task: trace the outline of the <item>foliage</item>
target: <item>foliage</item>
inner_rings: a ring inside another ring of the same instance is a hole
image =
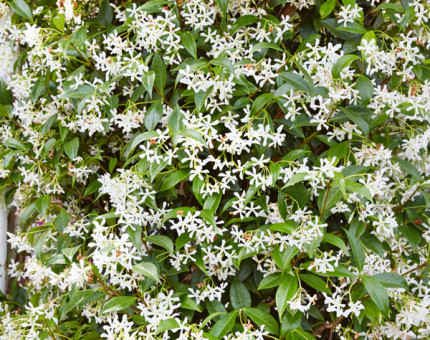
[[[388,339],[429,338],[430,324],[429,251],[429,177],[430,49],[429,5],[417,0],[379,1],[249,0],[151,0],[147,1],[83,0],[12,1],[0,3],[0,57],[2,63],[0,89],[0,186],[8,206],[15,207],[20,215],[19,232],[7,235],[10,246],[20,254],[20,261],[10,258],[8,272],[12,280],[5,296],[1,297],[0,339],[275,339]]]

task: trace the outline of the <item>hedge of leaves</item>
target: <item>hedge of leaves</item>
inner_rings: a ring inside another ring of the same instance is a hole
[[[429,233],[430,47],[429,4],[421,1],[333,0],[151,0],[147,1],[113,0],[15,0],[0,2],[0,56],[1,60],[0,107],[0,187],[8,207],[15,207],[20,219],[17,231],[8,235],[9,245],[18,254],[8,261],[9,287],[0,304],[0,339],[313,339],[426,339],[430,338]]]

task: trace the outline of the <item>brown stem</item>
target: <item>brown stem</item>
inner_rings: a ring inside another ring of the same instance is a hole
[[[331,323],[326,323],[321,326],[316,330],[313,332],[313,336],[315,337],[322,333],[324,330],[329,329],[333,330],[332,329],[336,328],[337,325],[342,322],[345,318],[343,315],[340,315],[335,321]],[[365,297],[360,301],[364,302],[370,298],[369,294],[368,296]]]
[[[181,14],[181,10],[180,8],[183,2],[184,1],[178,0],[177,1],[176,0],[177,4],[178,5],[176,5],[178,13],[178,20],[180,24],[181,31],[182,31],[184,27],[183,26],[183,22]]]
[[[319,218],[321,219],[325,211],[326,206],[328,198],[329,193],[331,188],[330,183],[331,185],[331,178],[330,178],[327,186],[327,190],[326,195],[324,200],[324,204],[320,215]]]
[[[428,262],[425,262],[421,264],[410,270],[405,273],[402,274],[402,276],[405,276],[409,274],[426,266],[427,264],[428,266]]]
[[[105,76],[93,66],[91,62],[82,55],[82,54],[76,47],[72,42],[71,45],[79,55],[90,67],[91,68],[104,79],[105,79]]]
[[[101,212],[106,213],[106,210],[99,203],[94,201],[90,198],[88,197],[84,197],[79,191],[75,191],[71,189],[64,186],[62,186],[63,189],[73,194],[73,195],[78,196],[81,200],[92,203],[92,204],[98,208]]]
[[[300,253],[296,259],[291,263],[291,268],[295,268],[294,267],[296,264],[305,254],[303,251],[302,253]]]
[[[159,90],[155,84],[154,83],[154,87],[156,91],[162,99],[164,103],[165,103],[170,107],[173,109],[174,108],[167,100],[164,96]]]
[[[54,334],[50,326],[49,325],[47,320],[44,320],[44,322],[48,328],[50,334],[53,339],[56,339]]]
[[[320,334],[325,330],[327,329],[331,329],[331,330],[336,327],[339,323],[343,321],[344,317],[342,314],[341,316],[336,319],[333,323],[326,323],[321,326],[315,331],[313,332],[313,336],[315,337]]]
[[[399,213],[405,206],[413,197],[416,194],[420,187],[418,186],[417,188],[410,196],[405,202],[397,207],[396,208],[394,211],[395,214]]]

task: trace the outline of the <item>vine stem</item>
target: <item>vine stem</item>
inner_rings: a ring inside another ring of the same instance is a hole
[[[174,107],[169,103],[165,97],[160,91],[154,83],[154,87],[156,91],[160,96],[165,104],[166,104],[171,108],[173,109]]]
[[[399,213],[405,206],[413,197],[416,194],[420,187],[418,186],[416,189],[404,203],[396,207],[394,211],[395,214]]]
[[[104,79],[105,79],[105,77],[100,71],[95,68],[89,60],[85,58],[82,54],[72,42],[71,45],[79,55],[90,67],[91,68],[99,75]]]
[[[329,193],[331,188],[331,179],[330,177],[327,187],[327,191],[325,196],[324,203],[321,213],[319,217],[321,219],[325,211],[326,206],[328,198]]]
[[[313,336],[315,337],[322,333],[324,330],[328,329],[332,330],[344,320],[346,318],[342,315],[335,320],[335,321],[331,323],[326,323],[321,326],[316,330],[313,332]],[[360,301],[364,302],[370,298],[369,294],[368,296],[365,297]]]
[[[404,273],[400,275],[405,276],[411,273],[424,267],[430,263],[427,262],[425,262],[421,264],[410,270],[405,273]]]

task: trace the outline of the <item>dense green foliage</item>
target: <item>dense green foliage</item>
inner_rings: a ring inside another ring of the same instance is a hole
[[[0,90],[0,184],[7,206],[15,207],[21,219],[17,233],[8,233],[9,244],[20,255],[9,260],[10,285],[1,300],[0,339],[289,339],[386,339],[428,338],[430,333],[429,240],[429,177],[430,49],[429,5],[420,1],[288,0],[258,1],[250,0],[152,0],[148,1],[78,0],[13,1],[0,3],[0,59],[2,63]]]

